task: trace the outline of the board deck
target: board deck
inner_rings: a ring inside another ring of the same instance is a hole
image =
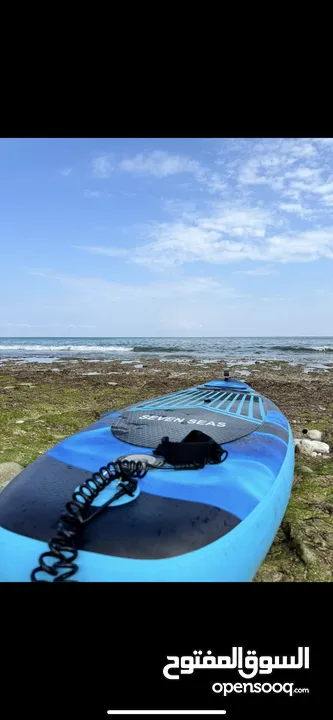
[[[79,553],[79,569],[75,579],[81,581],[250,581],[270,548],[288,503],[292,484],[294,464],[294,446],[289,422],[274,403],[244,383],[232,378],[211,381],[199,386],[144,401],[120,410],[104,413],[98,421],[58,444],[21,472],[0,494],[0,581],[28,581],[41,553],[48,550],[47,542],[55,533],[60,515],[75,490],[102,466],[120,457],[141,453],[150,455],[166,435],[172,441],[181,442],[192,429],[201,430],[228,451],[227,461],[217,465],[209,464],[198,470],[178,470],[168,466],[151,469],[141,480],[134,496],[121,499],[98,516],[85,530]],[[93,502],[94,508],[107,501],[115,491],[115,483],[111,483]]]

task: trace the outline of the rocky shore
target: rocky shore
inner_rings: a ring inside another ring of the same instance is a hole
[[[166,363],[156,359],[133,361],[117,361],[103,362],[75,360],[46,363],[19,363],[11,361],[0,364],[0,489],[20,470],[62,439],[74,433],[95,420],[106,410],[126,406],[136,401],[177,390],[220,376],[229,364],[225,361],[203,364],[194,359],[177,362],[170,357]],[[333,367],[305,372],[302,365],[259,361],[251,365],[240,362],[229,369],[234,377],[242,377],[257,390],[272,399],[286,415],[291,424],[296,442],[296,462],[294,483],[290,501],[283,521],[268,556],[257,574],[255,582],[322,581],[331,582],[333,578],[333,458],[330,451],[333,446]]]

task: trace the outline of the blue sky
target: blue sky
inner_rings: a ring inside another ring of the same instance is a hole
[[[132,336],[333,335],[333,138],[244,139],[148,139],[67,139],[0,139],[0,241],[1,245],[0,336]]]

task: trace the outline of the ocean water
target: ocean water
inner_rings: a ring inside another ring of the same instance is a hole
[[[0,338],[0,364],[11,358],[19,362],[51,362],[58,360],[80,359],[102,361],[118,359],[127,362],[137,362],[139,358],[155,358],[165,362],[169,360],[183,362],[192,358],[204,363],[224,359],[231,364],[242,360],[243,364],[251,364],[257,361],[273,360],[312,366],[324,366],[333,364],[333,337],[223,337],[149,338],[119,338],[115,337],[87,338],[54,337],[50,338]]]

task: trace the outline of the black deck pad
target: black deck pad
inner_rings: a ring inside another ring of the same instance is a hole
[[[87,525],[83,534],[81,548],[91,552],[126,558],[147,559],[159,559],[177,556],[199,549],[215,541],[232,530],[241,521],[236,516],[220,508],[204,503],[161,497],[142,492],[134,501],[125,505],[111,507]],[[10,531],[46,542],[55,534],[60,516],[76,487],[91,477],[91,473],[73,467],[45,455],[24,470],[2,491],[0,509],[0,525]]]
[[[171,442],[180,442],[194,429],[203,431],[219,444],[227,443],[247,435],[260,427],[260,421],[255,422],[251,419],[218,413],[213,410],[200,408],[189,409],[165,410],[129,410],[125,411],[111,423],[111,429],[114,436],[118,439],[132,445],[149,448],[157,448],[163,437],[168,436]]]
[[[222,509],[204,503],[172,499],[141,493],[137,499],[127,505],[115,507],[101,514],[100,518],[87,527],[82,548],[90,551],[117,557],[140,559],[160,559],[174,557],[200,549],[217,540],[231,531],[241,521],[236,516]]]

